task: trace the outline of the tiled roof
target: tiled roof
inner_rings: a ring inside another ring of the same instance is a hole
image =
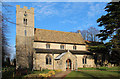
[[[52,30],[48,30],[35,28],[35,33],[34,37],[35,35],[34,40],[37,41],[41,41],[54,42],[67,43],[80,44],[85,44],[85,43],[82,37],[81,33],[77,33],[67,32],[58,31]]]

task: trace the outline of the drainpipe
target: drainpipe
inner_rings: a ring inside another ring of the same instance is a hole
[[[54,69],[54,53],[52,51],[53,61],[53,71]]]

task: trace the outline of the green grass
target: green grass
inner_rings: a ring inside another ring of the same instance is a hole
[[[101,67],[97,68],[77,68],[80,70],[120,70],[120,67],[110,67],[112,68],[104,67]]]
[[[86,79],[103,79],[101,78],[106,79],[104,78],[108,79],[106,78],[110,79],[111,77],[111,79],[115,78],[118,79],[118,76],[120,79],[120,74],[119,76],[120,72],[120,71],[72,71],[72,72],[68,74],[65,78],[66,79],[73,79],[79,77]]]
[[[77,68],[80,70],[96,70],[96,68]]]
[[[45,69],[41,71],[37,70],[39,71],[35,70],[37,71],[31,71],[30,75],[31,74],[38,74],[43,73],[47,73],[52,70]]]

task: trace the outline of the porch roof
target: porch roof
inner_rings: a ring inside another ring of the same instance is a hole
[[[58,60],[59,59],[66,54],[66,53],[66,52],[59,55],[54,59]]]

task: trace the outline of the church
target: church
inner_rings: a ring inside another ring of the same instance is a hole
[[[34,8],[31,7],[29,10],[25,5],[23,8],[20,8],[20,5],[16,5],[16,68],[29,68],[35,70],[48,69],[52,69],[54,70],[59,69],[63,71],[70,70],[75,70],[79,68],[86,67],[93,67],[95,66],[93,56],[93,54],[88,51],[87,52],[86,44],[80,32],[80,30],[78,33],[66,32],[61,31],[49,30],[44,29],[34,28],[34,21],[35,23],[34,16]]]

